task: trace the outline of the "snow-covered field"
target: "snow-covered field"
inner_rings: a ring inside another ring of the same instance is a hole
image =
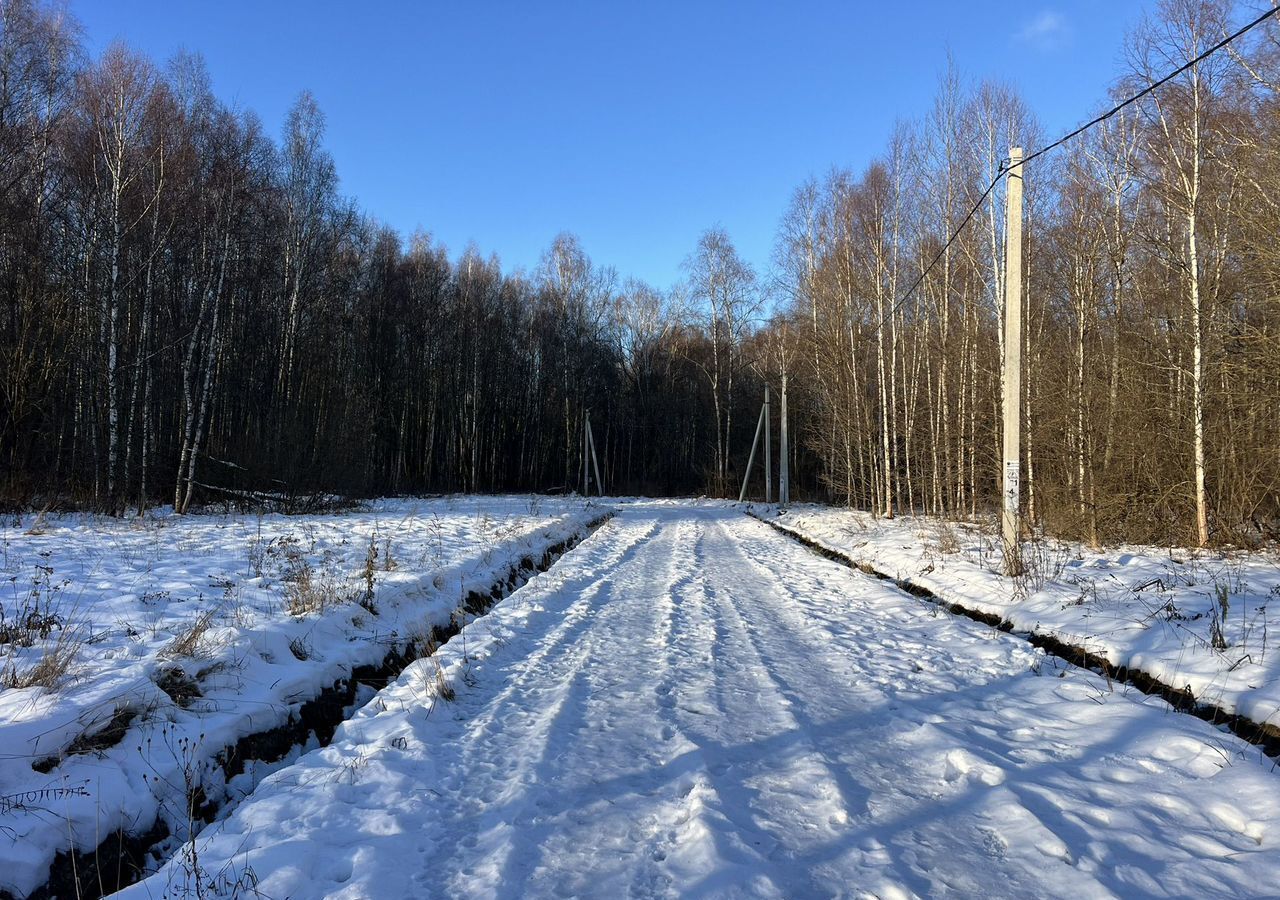
[[[765,526],[724,505],[635,504],[425,660],[419,660],[340,728],[332,744],[267,777],[247,800],[126,897],[243,895],[251,887],[270,897],[973,897],[1244,897],[1280,890],[1280,775],[1256,748],[1136,691],[1048,657],[1019,638],[941,611],[877,580],[821,558]]]
[[[433,625],[446,623],[467,592],[488,589],[513,566],[574,534],[598,511],[570,499],[470,497],[376,502],[360,511],[320,516],[150,516],[139,522],[79,516],[9,518],[0,531],[0,889],[21,896],[46,880],[55,852],[71,846],[88,851],[117,829],[143,833],[160,815],[179,836],[191,825],[189,803],[195,785],[212,801],[245,794],[271,769],[252,766],[228,785],[210,758],[242,737],[282,725],[316,694],[361,665],[379,664],[394,646],[429,637]]]
[[[1002,576],[998,536],[976,526],[912,517],[883,520],[861,512],[797,505],[781,515],[766,507],[760,513],[886,575],[920,584],[949,602],[1006,619],[1019,631],[1047,634],[1107,658],[1112,663],[1143,671],[1178,691],[1188,687],[1196,699],[1265,724],[1280,726],[1280,645],[1280,591],[1280,553],[1203,551],[1132,546],[1099,550],[1051,540],[1025,545],[1029,575],[1015,580]]]

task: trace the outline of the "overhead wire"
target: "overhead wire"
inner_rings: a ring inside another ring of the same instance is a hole
[[[1233,33],[1224,38],[1186,63],[1105,112],[1048,145],[1024,157],[1023,164],[1027,163],[1057,148],[1096,125],[1110,118],[1128,106],[1143,98],[1183,74],[1267,20],[1280,13],[1280,6],[1274,6]]]
[[[1280,4],[1268,10],[1187,62],[1106,111],[1049,144],[1025,156],[1019,163],[1021,167],[1063,145],[1093,127],[1106,121],[1127,107],[1137,102],[1218,52],[1280,12]],[[901,298],[895,302],[889,313],[890,317],[897,314],[905,303],[909,300],[954,243],[1011,167],[1009,157],[1000,161],[996,174],[943,245]]]

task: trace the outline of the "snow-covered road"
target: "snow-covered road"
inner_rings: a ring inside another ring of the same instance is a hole
[[[274,897],[1034,896],[1259,896],[1280,893],[1280,778],[1255,749],[1159,702],[1046,658],[1019,639],[943,613],[870,578],[823,560],[730,507],[638,503],[471,626],[436,655],[457,696],[451,703],[435,698],[435,662],[419,661],[341,729],[333,744],[269,778],[224,822],[205,831],[197,848],[127,894],[145,898],[200,881],[226,892],[251,869],[263,894]]]

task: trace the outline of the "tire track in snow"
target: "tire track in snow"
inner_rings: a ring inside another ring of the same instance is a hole
[[[544,861],[587,839],[635,864],[638,833],[634,827],[601,829],[579,801],[594,788],[590,775],[593,758],[624,753],[643,762],[642,772],[666,761],[650,749],[661,744],[657,724],[645,731],[642,721],[617,708],[629,674],[652,657],[653,649],[634,638],[657,630],[660,605],[653,600],[668,593],[678,576],[674,569],[680,532],[651,523],[639,540],[609,566],[590,566],[591,575],[565,585],[564,592],[582,596],[569,607],[573,619],[554,629],[537,653],[517,662],[512,685],[489,702],[485,722],[458,757],[468,771],[494,764],[508,791],[479,799],[487,807],[499,805],[473,822],[455,821],[455,831],[481,831],[473,847],[495,861],[482,872],[446,869],[441,876],[450,893],[492,890],[501,897],[554,891],[545,883],[554,876]],[[648,574],[652,558],[669,560],[665,580],[627,578],[633,564]],[[625,794],[595,803],[616,805],[630,795],[652,794],[641,777],[610,789],[626,788]],[[532,801],[510,796],[535,785],[543,789]],[[565,887],[571,894],[592,886],[584,876]],[[469,836],[458,839],[465,850]],[[495,756],[508,761],[489,763]]]
[[[1097,828],[1111,823],[1104,804],[1115,801],[1105,787],[1090,786],[1094,771],[1072,771],[1069,754],[1047,765],[1020,766],[1023,737],[1036,729],[1037,708],[1010,711],[1000,705],[1008,675],[1040,661],[1039,654],[1018,640],[913,603],[873,578],[846,571],[844,581],[854,581],[858,589],[839,596],[853,619],[831,632],[830,584],[821,579],[794,578],[776,596],[787,601],[740,605],[763,615],[751,632],[777,646],[776,660],[796,659],[803,647],[790,640],[805,630],[782,626],[809,621],[826,639],[852,635],[863,649],[879,644],[874,656],[860,655],[861,676],[875,680],[880,703],[898,710],[897,694],[947,693],[947,682],[970,684],[936,707],[939,713],[916,721],[933,746],[944,749],[938,761],[941,783],[972,786],[956,796],[982,812],[962,818],[973,849],[1002,860],[1011,842],[1034,845],[1047,860],[1074,868],[1072,887],[1015,875],[1005,884],[1011,895],[1115,896],[1106,885],[1114,880],[1092,878],[1093,860],[1079,861],[1073,855],[1086,847],[1109,856],[1108,841],[1099,837]],[[928,835],[919,815],[882,813],[857,823],[873,838],[879,862],[890,861],[899,876],[920,876],[906,881],[922,897],[944,889],[972,895],[980,887],[946,858],[964,852],[963,845],[947,851],[952,835]],[[829,567],[752,520],[731,526],[745,537],[730,549],[767,581],[776,580],[775,571],[797,571],[796,553],[806,555],[811,568]],[[901,796],[908,803],[938,803],[936,815],[948,810],[947,789],[937,796],[902,791],[901,771],[888,760],[872,767],[877,753],[864,750],[837,760],[859,771],[858,778],[877,794]],[[1061,733],[1064,725],[1087,729],[1096,712],[1079,693],[1074,703],[1046,710],[1044,731]],[[1181,843],[1203,849],[1208,856],[1230,856],[1229,848],[1212,838],[1179,836]],[[1230,874],[1199,871],[1180,876],[1212,895],[1216,879]],[[1135,855],[1151,868],[1158,866],[1149,842],[1111,835],[1139,848]],[[905,669],[903,647],[914,649],[940,678],[923,677],[918,660]],[[1137,884],[1154,885],[1141,865],[1130,865],[1125,877]],[[1082,802],[1080,785],[1106,799],[1101,809]],[[1060,672],[1076,683],[1094,680],[1089,672],[1072,668]],[[956,633],[964,644],[942,646],[934,638]],[[789,670],[812,676],[819,667],[793,667]],[[1128,696],[1117,697],[1117,712],[1127,712]],[[1015,720],[1022,728],[1001,727],[1003,719]],[[1168,825],[1137,810],[1153,826]],[[990,684],[990,695],[972,688]],[[1167,794],[1157,793],[1155,799],[1168,803]],[[875,678],[887,669],[893,679]],[[1149,767],[1149,760],[1128,760]],[[807,685],[800,693],[812,697]]]
[[[708,526],[716,564],[708,568],[709,595],[728,648],[723,654],[723,678],[747,682],[740,691],[744,696],[755,687],[754,707],[780,710],[772,723],[761,723],[758,710],[754,719],[760,726],[731,755],[748,758],[744,812],[770,838],[773,853],[786,863],[774,866],[776,882],[785,896],[807,895],[822,889],[812,879],[810,870],[849,822],[851,812],[865,805],[866,792],[835,763],[818,742],[820,730],[807,708],[814,698],[831,701],[830,680],[807,695],[793,687],[793,668],[813,667],[829,676],[836,671],[833,658],[820,643],[796,641],[788,625],[773,621],[764,631],[759,627],[760,607],[795,590],[770,571],[763,583],[744,576],[750,571],[749,557],[724,522],[717,519]],[[754,754],[752,749],[761,744],[770,748],[765,754]],[[815,651],[827,658],[815,662]]]
[[[877,608],[872,598],[901,599],[872,577],[844,571],[841,579],[859,582],[858,590],[845,596],[850,617],[837,624],[816,597],[831,594],[830,586],[802,574],[783,585],[776,572],[797,570],[795,554],[814,558],[753,519],[727,523],[740,539],[726,542],[726,552],[756,572],[760,602],[734,604],[749,624],[747,631],[785,695],[796,700],[798,710],[807,706],[802,698],[822,696],[828,680],[815,674],[847,670],[856,680],[875,684],[875,688],[828,699],[828,707],[856,715],[858,706],[889,704],[897,690],[921,679],[919,665],[905,666],[907,653],[945,653],[945,671],[963,674],[969,682],[990,682],[1001,677],[998,671],[1030,664],[1036,655],[1019,643],[995,635],[968,622],[947,620],[922,607],[908,612],[962,632],[976,643],[1003,647],[996,655],[1000,666],[976,664],[953,651],[929,645],[927,632],[923,641],[902,639],[902,606],[892,602],[888,608]],[[995,785],[1004,783],[1007,760],[1001,753],[965,741],[960,757],[945,756],[943,779],[964,776],[952,766],[969,769],[976,763]],[[1033,804],[1023,802],[1021,812],[1049,836],[1040,841],[1059,846],[1064,829],[1077,844],[1083,836],[1042,798]],[[822,754],[832,773],[846,773],[838,780],[867,797],[870,789],[847,775],[851,766],[866,765],[864,753],[852,760],[847,754]],[[913,891],[925,896],[936,892],[940,884],[964,891],[973,885],[949,884],[946,873],[912,880]],[[854,822],[867,831],[879,831],[866,808],[853,812]],[[878,862],[894,858],[893,845],[876,839],[873,845]],[[901,873],[914,873],[914,859],[901,859],[895,868]],[[891,793],[894,771],[886,768],[887,783],[873,786]],[[821,731],[821,725],[801,712],[810,733]],[[812,866],[830,861],[830,853],[805,860]],[[926,691],[946,687],[926,678]],[[825,657],[820,665],[811,665],[814,651]],[[873,656],[865,652],[870,645],[879,645]],[[830,646],[841,646],[842,653],[829,652]],[[796,665],[798,659],[808,659],[810,664]]]
[[[655,841],[650,854],[683,882],[698,881],[697,891],[722,890],[741,880],[744,893],[753,896],[780,896],[774,878],[757,870],[768,867],[767,854],[777,844],[769,834],[756,826],[740,794],[724,778],[739,760],[730,760],[721,746],[724,736],[707,734],[707,723],[727,723],[737,710],[730,710],[724,683],[724,637],[706,582],[706,522],[681,523],[682,542],[677,564],[686,572],[666,593],[667,627],[666,670],[655,691],[659,714],[665,723],[663,732],[678,753],[673,762],[675,803],[679,810],[672,829]],[[718,870],[711,881],[698,879],[708,858],[721,858],[730,868]]]
[[[570,552],[585,552],[587,548],[603,554],[603,558],[588,569],[587,574],[568,580],[561,573],[565,570],[554,568],[536,578],[561,581],[550,596],[561,603],[543,606],[542,613],[558,616],[558,622],[532,653],[507,668],[515,673],[511,680],[495,697],[489,698],[476,714],[467,730],[467,748],[477,747],[506,727],[499,711],[530,689],[531,684],[545,680],[544,667],[565,653],[565,649],[580,638],[580,631],[596,601],[601,582],[597,573],[612,571],[634,556],[660,533],[656,521],[645,528],[619,523],[614,518],[600,530],[618,529],[627,539],[617,546],[607,543],[611,534],[599,535],[599,540],[588,548],[580,547]],[[516,594],[512,602],[523,602],[523,596]],[[575,556],[573,563],[580,565],[585,563]],[[547,582],[539,582],[541,588]]]
[[[600,575],[623,567],[660,534],[656,521],[647,527],[630,523],[615,526],[623,540],[613,545],[605,538],[592,547],[600,559],[578,555],[573,562],[584,574],[564,578],[552,591],[541,613],[561,617],[532,653],[505,667],[510,681],[493,697],[470,693],[459,711],[461,718],[471,716],[443,784],[454,786],[458,801],[438,828],[438,841],[445,845],[448,861],[456,855],[447,851],[450,841],[463,851],[482,849],[482,836],[476,833],[501,825],[491,811],[495,807],[507,812],[519,842],[501,841],[490,835],[490,855],[502,858],[502,865],[488,869],[495,888],[518,879],[520,865],[528,865],[520,852],[532,841],[527,829],[546,811],[536,800],[522,803],[519,790],[546,777],[545,766],[537,765],[547,756],[557,728],[571,727],[583,692],[582,672],[596,656],[597,632],[588,627],[594,614],[609,602],[608,584]],[[477,873],[446,864],[435,876],[453,892],[465,883],[478,888]]]
[[[249,858],[267,895],[303,897],[435,896],[518,897],[1037,896],[1241,896],[1279,874],[1280,795],[1271,776],[1226,737],[1120,694],[1104,695],[1101,680],[1075,669],[1034,676],[1035,652],[964,621],[939,615],[859,574],[817,558],[725,507],[634,505],[593,537],[463,633],[484,651],[454,704],[439,704],[429,717],[406,678],[386,690],[388,707],[358,716],[329,751],[307,755],[294,768],[309,775],[306,790],[286,795],[282,778],[271,780],[200,847],[210,867]],[[463,671],[457,638],[438,652],[451,673]]]
[[[643,760],[645,769],[664,761],[649,750],[656,744],[655,729],[644,729],[642,720],[617,707],[630,686],[626,675],[643,664],[650,652],[635,640],[636,636],[654,631],[659,613],[648,597],[651,592],[664,593],[676,576],[669,570],[666,578],[649,584],[626,578],[629,563],[639,564],[646,558],[671,559],[678,535],[666,530],[627,557],[624,563],[603,572],[593,588],[597,593],[586,665],[574,673],[577,704],[558,719],[559,740],[549,738],[544,746],[543,762],[554,752],[553,765],[546,766],[548,781],[564,791],[561,802],[545,797],[540,808],[541,819],[512,841],[500,893],[517,898],[529,893],[557,893],[574,897],[594,888],[611,874],[607,870],[579,875],[574,881],[558,885],[553,860],[589,841],[602,851],[605,859],[626,860],[628,865],[636,865],[636,830],[632,827],[600,827],[595,810],[604,805],[617,806],[631,796],[649,793],[642,777],[631,777],[616,797],[580,806],[574,798],[591,794],[599,782],[591,773],[594,760],[619,755]]]

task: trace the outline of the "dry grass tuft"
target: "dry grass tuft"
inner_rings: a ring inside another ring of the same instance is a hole
[[[456,694],[454,689],[449,681],[445,676],[442,668],[437,661],[434,668],[435,696],[442,698],[447,702],[453,702],[456,698]]]
[[[165,659],[186,658],[200,658],[210,655],[212,648],[206,640],[208,631],[213,622],[215,610],[209,610],[202,613],[183,631],[178,634],[161,652],[160,656]]]
[[[961,545],[959,537],[954,527],[949,523],[939,521],[935,529],[935,539],[939,552],[946,554],[953,554],[960,551]]]
[[[16,578],[12,580],[15,587],[15,596],[8,617],[0,606],[0,669],[0,686],[15,688],[42,687],[55,690],[70,673],[83,645],[77,629],[62,612],[61,592],[70,582],[54,580],[54,568],[44,563],[36,563],[29,587],[19,592]]]
[[[322,613],[342,602],[342,596],[333,578],[323,573],[319,573],[305,560],[300,560],[295,566],[285,586],[285,596],[287,608],[290,614],[299,617],[312,613]]]
[[[71,673],[79,656],[83,643],[72,630],[62,629],[56,640],[46,646],[35,662],[29,665],[21,665],[17,659],[10,658],[0,670],[0,686],[18,689],[34,687],[41,687],[51,690],[57,689]]]

